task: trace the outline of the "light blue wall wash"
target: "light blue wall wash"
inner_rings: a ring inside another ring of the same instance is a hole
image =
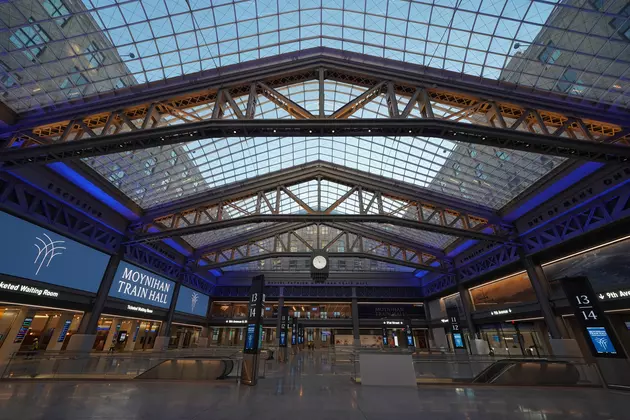
[[[112,297],[167,309],[169,308],[175,286],[175,282],[172,281],[136,266],[123,261],[121,261],[115,275],[109,294]]]
[[[103,277],[110,256],[58,234],[0,211],[0,273],[70,288],[96,293]]]
[[[180,289],[175,309],[176,311],[201,316],[206,317],[209,303],[209,296],[180,285]]]

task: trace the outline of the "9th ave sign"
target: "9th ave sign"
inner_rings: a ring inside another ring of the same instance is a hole
[[[622,290],[600,293],[597,296],[600,301],[615,300],[619,299],[630,298],[630,289],[625,289],[627,290]]]

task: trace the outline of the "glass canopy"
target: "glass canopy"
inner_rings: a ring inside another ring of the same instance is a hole
[[[46,0],[21,0],[0,3],[0,86],[3,102],[19,112],[148,83],[285,53],[321,46],[423,65],[460,74],[492,79],[583,98],[596,102],[626,106],[630,103],[628,77],[630,30],[630,8],[625,0],[604,1],[542,0],[442,0],[426,1],[388,0],[217,0],[86,0],[80,1]]]

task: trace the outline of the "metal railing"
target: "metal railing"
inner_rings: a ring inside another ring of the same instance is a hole
[[[605,385],[598,367],[596,363],[589,363],[584,358],[547,356],[541,357],[505,356],[506,355],[494,356],[448,353],[442,353],[422,354],[416,353],[412,354],[412,359],[415,375],[418,383],[471,383],[474,378],[496,362],[509,360],[522,361],[557,363],[565,362],[573,366],[579,374],[577,385],[601,387]],[[360,353],[409,354],[405,349],[360,349],[346,352],[352,380],[359,384],[361,379],[360,360]]]
[[[228,360],[235,364],[233,371],[240,372],[241,351],[231,348],[198,348],[192,349],[157,352],[125,352],[115,353],[62,351],[58,352],[44,351],[39,352],[29,351],[13,353],[10,359],[3,364],[1,379],[57,379],[70,378],[93,379],[133,379],[165,362],[181,360],[215,361]]]

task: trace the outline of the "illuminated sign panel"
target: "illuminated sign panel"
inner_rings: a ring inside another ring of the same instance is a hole
[[[0,273],[50,284],[96,293],[102,279],[110,257],[106,254],[102,253],[63,236],[0,211],[0,230],[2,234],[0,241]]]
[[[174,282],[131,264],[121,261],[117,270],[108,296],[120,299],[159,307],[167,309],[169,308],[175,286]]]
[[[204,317],[206,317],[209,304],[209,297],[206,295],[184,286],[180,286],[179,293],[175,309],[176,311]]]

